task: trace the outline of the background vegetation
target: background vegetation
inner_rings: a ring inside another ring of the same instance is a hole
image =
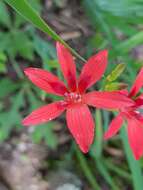
[[[56,170],[63,169],[71,171],[77,175],[81,180],[85,189],[93,189],[98,190],[111,189],[115,190],[124,189],[129,189],[142,190],[143,186],[143,176],[142,172],[143,166],[143,160],[135,161],[130,150],[127,139],[125,128],[122,129],[120,134],[116,137],[107,142],[103,141],[102,136],[113,116],[112,114],[102,111],[97,110],[93,113],[96,123],[96,137],[93,145],[88,155],[83,155],[78,149],[67,131],[64,117],[40,126],[25,129],[21,124],[22,118],[40,105],[44,104],[58,98],[57,97],[45,94],[29,82],[23,74],[23,69],[30,66],[43,68],[53,72],[62,78],[57,59],[55,47],[55,41],[58,40],[66,45],[69,44],[72,52],[76,59],[77,67],[79,71],[82,65],[88,57],[101,49],[109,49],[109,58],[108,69],[99,85],[108,90],[113,90],[121,86],[124,80],[130,87],[143,63],[143,0],[87,0],[73,1],[59,0],[47,1],[33,0],[23,1],[6,0],[0,2],[0,101],[0,141],[2,145],[6,142],[11,142],[11,139],[17,137],[16,145],[22,140],[18,137],[25,133],[33,144],[39,144],[39,148],[44,147],[47,157],[43,160],[44,170]],[[98,83],[95,87],[98,89]],[[44,23],[43,17],[46,21]]]

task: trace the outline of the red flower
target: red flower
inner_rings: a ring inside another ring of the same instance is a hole
[[[107,50],[104,50],[95,55],[90,58],[84,66],[78,80],[76,78],[76,67],[72,56],[68,50],[61,44],[57,42],[57,52],[60,65],[65,79],[67,80],[68,88],[55,76],[47,71],[41,69],[35,68],[28,68],[24,71],[28,78],[37,86],[48,93],[57,94],[55,95],[63,96],[64,100],[63,100],[46,105],[34,111],[27,117],[22,121],[23,125],[27,126],[40,124],[51,120],[59,116],[62,112],[66,110],[66,114],[67,124],[69,129],[76,141],[80,148],[84,153],[88,152],[89,148],[93,141],[94,133],[94,122],[91,114],[87,105],[90,105],[99,108],[111,109],[115,108],[115,109],[123,107],[132,105],[132,101],[128,98],[120,93],[116,92],[99,92],[95,91],[91,92],[85,94],[86,89],[91,86],[100,79],[104,72],[106,68],[107,64]]]
[[[105,133],[104,138],[107,139],[111,138],[113,136],[118,132],[121,127],[123,123],[123,119],[125,118],[126,119],[128,123],[127,130],[129,143],[134,155],[134,156],[136,160],[140,158],[143,154],[143,113],[142,115],[141,110],[143,107],[143,94],[139,95],[141,96],[136,96],[140,89],[143,85],[143,68],[142,68],[139,73],[129,93],[127,92],[129,91],[122,91],[126,96],[133,99],[134,101],[134,105],[126,108],[120,109],[120,111],[118,115],[113,119],[108,129]]]

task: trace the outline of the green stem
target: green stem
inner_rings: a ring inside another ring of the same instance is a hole
[[[103,144],[103,134],[102,123],[102,119],[101,112],[98,108],[95,113],[95,117],[96,125],[97,126],[96,129],[96,139],[94,147],[96,150],[96,157],[99,158],[100,158],[102,154]]]
[[[112,171],[116,173],[123,178],[127,178],[126,179],[131,181],[132,178],[131,178],[130,174],[119,167],[115,165],[108,160],[106,160],[108,161],[104,160],[104,163],[106,166],[108,168]]]
[[[111,186],[112,190],[119,190],[119,189],[112,179],[112,178],[109,173],[106,167],[103,162],[103,159],[100,157],[101,158],[97,157],[96,158],[96,153],[94,157],[93,155],[93,159],[95,160],[96,166],[99,171],[109,185]]]
[[[78,148],[75,146],[75,149],[76,155],[79,161],[81,167],[83,171],[85,176],[91,185],[93,189],[94,190],[101,190],[101,189],[92,173],[92,172],[89,167],[85,158]]]

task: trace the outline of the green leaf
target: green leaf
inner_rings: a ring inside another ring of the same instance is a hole
[[[38,13],[41,12],[42,8],[41,0],[28,0],[28,2]]]
[[[128,85],[126,83],[114,82],[110,82],[112,83],[107,83],[105,86],[105,90],[108,91],[120,90],[125,89]]]
[[[137,45],[141,45],[143,42],[143,31],[141,31],[137,33],[128,39],[124,41],[117,45],[119,46],[115,49],[119,52],[127,53],[128,52],[137,46]]]
[[[23,93],[19,92],[19,93],[11,98],[11,101],[12,105],[8,111],[1,111],[0,114],[0,142],[1,142],[8,138],[9,135],[12,129],[16,127],[19,129],[20,129],[21,118],[21,115],[19,109],[20,111],[21,106],[23,106]]]
[[[112,0],[96,0],[96,2],[101,10],[107,12],[111,13],[112,15],[121,17],[125,17],[129,18],[129,17],[133,18],[135,14],[136,17],[142,17],[143,15],[143,11],[142,13],[143,7],[143,2],[139,0],[122,0],[118,1]]]
[[[47,63],[51,69],[55,68],[59,68],[59,64],[57,60],[58,59],[54,60],[51,60],[47,61]]]
[[[0,52],[0,62],[4,62],[4,64],[7,60],[7,59],[6,55],[2,52]]]
[[[6,51],[7,48],[9,48],[9,44],[11,40],[10,34],[5,32],[5,33],[0,32],[0,51],[4,51],[2,52]]]
[[[100,30],[100,31],[105,33],[107,38],[108,38],[108,41],[113,45],[116,41],[115,35],[113,31],[112,33],[112,29],[108,22],[107,23],[106,17],[100,9],[100,8],[97,3],[96,0],[83,0],[83,4],[88,15],[92,22],[94,27],[98,27]]]
[[[119,55],[119,53],[126,51],[126,52],[137,45],[142,43],[142,34],[138,34],[138,36],[135,36],[131,43],[125,41],[126,43],[123,42],[123,46],[117,48],[117,44],[120,43],[120,37],[124,36],[129,37],[136,35],[139,30],[137,26],[137,24],[142,24],[143,16],[143,1],[137,0],[120,0],[119,2],[114,0],[108,0],[110,1],[104,0],[82,0],[83,4],[86,11],[93,24],[96,28],[97,31],[97,29],[105,35],[105,39],[108,39],[108,44],[113,47],[112,50],[113,52],[115,49],[115,54]],[[124,48],[126,49],[122,49],[122,47]]]
[[[13,24],[15,28],[18,28],[22,25],[26,23],[26,21],[23,16],[19,15],[20,14],[15,14],[14,17],[14,23]],[[40,13],[42,9],[42,7],[40,1],[41,0],[28,0],[28,3],[35,9],[36,9],[37,12]]]
[[[2,25],[7,27],[10,28],[11,26],[11,22],[9,14],[5,4],[1,1],[0,2],[0,24],[2,24]]]
[[[18,54],[25,58],[30,59],[28,60],[33,60],[34,54],[33,49],[34,51],[34,48],[32,42],[26,33],[19,31],[13,31],[12,34],[11,47],[9,51],[11,51],[10,54],[13,55],[13,54],[16,55]],[[21,42],[21,38],[23,42],[22,44]]]
[[[43,139],[47,145],[51,148],[53,148],[53,149],[57,147],[58,142],[56,137],[53,131],[52,132],[52,128],[54,124],[54,123],[51,122],[51,123],[44,124],[37,127],[35,129],[32,135],[32,136],[34,143],[40,143]]]
[[[18,29],[19,28],[26,23],[25,19],[20,15],[19,14],[15,14],[14,19],[13,28],[12,26],[11,30],[15,28]]]
[[[6,69],[7,71],[6,67],[6,63],[7,59],[6,55],[2,52],[0,52],[0,72],[5,73],[6,73]]]
[[[0,33],[0,42],[1,40],[0,47],[0,51],[4,51],[5,52],[10,56],[14,57],[19,54],[21,56],[31,61],[34,57],[34,45],[32,41],[26,32],[21,32],[23,31],[13,29],[9,32],[5,33]],[[22,39],[22,44],[21,42]]]
[[[120,63],[122,64],[118,64],[112,72],[106,77],[107,81],[112,82],[114,81],[121,75],[125,68],[125,64]]]
[[[37,54],[39,54],[43,59],[44,61],[47,57],[48,59],[50,58],[55,59],[56,57],[56,51],[55,47],[51,44],[52,43],[46,42],[42,39],[37,36],[34,36],[34,45],[36,52],[37,50]]]
[[[96,34],[92,36],[91,37],[88,42],[88,45],[89,43],[91,47],[92,46],[94,48],[99,48],[102,44],[106,43],[105,42],[101,33],[97,33],[96,31]]]
[[[7,69],[6,70],[6,65],[2,62],[0,62],[0,73],[6,73]]]
[[[6,2],[11,6],[20,14],[37,27],[41,30],[46,33],[50,36],[55,40],[60,42],[66,46],[68,48],[69,48],[72,53],[76,56],[83,61],[85,61],[84,58],[83,58],[73,49],[54,31],[39,15],[26,0],[5,0],[5,2]]]
[[[0,86],[2,90],[1,90],[0,94],[0,98],[1,98],[5,97],[19,88],[19,84],[13,82],[9,79],[7,78],[3,78],[5,79],[0,80]]]
[[[37,35],[33,35],[33,41],[35,50],[37,54],[41,57],[43,62],[49,61],[51,58],[54,59],[56,59],[56,52],[55,48],[50,42],[46,42],[38,36]]]

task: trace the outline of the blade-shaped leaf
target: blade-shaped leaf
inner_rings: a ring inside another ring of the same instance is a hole
[[[125,68],[125,64],[121,63],[122,64],[118,64],[112,72],[108,75],[106,79],[111,82],[114,81],[121,75]]]
[[[26,0],[5,0],[5,2],[6,2],[12,7],[20,14],[26,19],[29,21],[41,30],[46,33],[50,36],[55,40],[58,41],[64,45],[77,57],[83,61],[85,61],[84,58],[83,58],[73,49],[54,31],[39,15]]]

